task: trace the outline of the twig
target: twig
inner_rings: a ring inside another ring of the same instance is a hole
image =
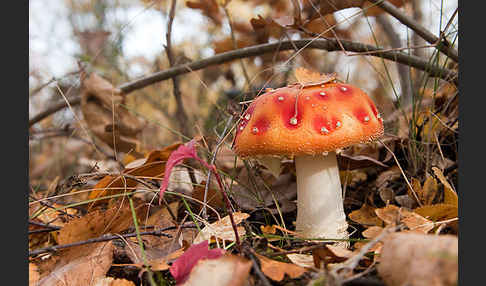
[[[93,243],[107,241],[117,239],[121,237],[119,236],[126,238],[138,236],[136,232],[131,233],[127,234],[119,235],[121,234],[111,235],[107,234],[99,237],[93,238],[87,240],[61,245],[59,245],[42,248],[29,252],[29,257],[44,253],[53,252],[63,249]],[[172,239],[172,236],[162,232],[169,230],[176,229],[176,226],[167,227],[162,229],[151,231],[143,232],[139,232],[140,235],[145,235],[164,236]],[[182,228],[193,228],[193,225],[189,225],[187,226],[179,226]]]
[[[222,5],[223,9],[228,19],[228,23],[230,27],[230,33],[233,45],[233,49],[237,49],[238,48],[238,44],[235,36],[233,23],[232,20],[231,16],[227,7],[227,3],[226,1],[224,5]],[[252,88],[251,81],[242,58],[241,60],[240,58],[240,65],[248,87],[248,90],[252,90]]]
[[[410,183],[407,177],[398,160],[394,153],[382,140],[378,139],[378,140],[387,150],[393,157],[397,165],[401,172],[401,173],[407,184],[414,196],[419,206],[423,206],[419,199],[417,194]]]
[[[122,93],[127,94],[131,92],[161,81],[183,74],[202,69],[209,66],[220,64],[237,59],[256,56],[267,53],[290,50],[298,48],[320,49],[330,51],[342,51],[341,47],[336,39],[300,39],[302,40],[285,41],[251,46],[218,54],[214,56],[182,65],[176,66],[130,82],[123,84],[118,87]],[[346,51],[359,52],[376,52],[368,55],[383,58],[408,65],[427,72],[432,76],[439,77],[448,80],[452,79],[458,85],[457,73],[451,70],[438,67],[421,58],[401,52],[391,51],[383,51],[380,47],[344,40],[339,40]]]
[[[228,119],[218,143],[217,144],[215,148],[214,153],[211,159],[210,164],[210,165],[214,165],[215,160],[218,152],[221,146],[224,141],[225,135],[226,134],[228,129],[232,122],[235,115],[231,115]],[[204,219],[207,219],[207,212],[206,208],[207,198],[207,194],[209,190],[210,181],[211,179],[212,172],[211,168],[208,172],[205,188],[204,194],[204,198],[203,202],[205,203],[203,206],[202,211],[202,215]]]
[[[329,273],[330,275],[336,283],[336,285],[341,285],[344,281],[340,277],[339,271],[343,270],[347,270],[351,271],[355,269],[360,261],[364,256],[374,245],[380,241],[388,234],[394,232],[399,229],[402,225],[391,227],[383,229],[381,233],[375,237],[360,249],[358,253],[347,260],[341,265],[333,268]]]
[[[445,80],[451,80],[454,84],[458,85],[458,77],[455,71],[438,67],[421,58],[401,52],[385,50],[379,47],[345,40],[327,39],[300,39],[302,40],[284,41],[251,46],[218,54],[208,58],[177,66],[122,84],[118,87],[121,91],[125,95],[136,90],[141,89],[153,84],[184,74],[199,70],[209,66],[221,64],[241,58],[251,57],[273,52],[292,50],[299,48],[319,49],[330,51],[342,51],[341,45],[347,51],[365,53],[369,56],[379,57],[407,65],[426,72],[431,76],[435,77],[439,77]],[[64,102],[50,108],[46,111],[29,120],[29,127],[48,116],[64,108],[68,105]],[[69,101],[72,106],[79,104],[81,100],[76,98]]]
[[[406,65],[402,64],[396,64],[397,68],[401,90],[400,103],[401,106],[408,106],[412,101],[412,89],[410,77],[410,70]],[[376,17],[377,22],[381,26],[390,42],[391,48],[401,48],[401,41],[399,36],[389,19],[389,17],[387,14],[383,14]]]
[[[403,24],[411,29],[425,40],[431,44],[434,44],[438,50],[447,55],[453,60],[457,63],[459,61],[458,52],[453,48],[450,45],[446,40],[442,40],[437,37],[417,22],[412,18],[402,12],[392,4],[387,1],[381,0],[367,0],[370,2],[381,8],[390,14]]]
[[[64,101],[57,103],[49,107],[44,111],[39,113],[29,120],[29,127],[42,120],[52,114],[67,107],[67,103]],[[69,99],[69,102],[71,106],[77,105],[81,103],[81,97],[77,97]]]
[[[178,120],[179,126],[183,134],[190,137],[190,131],[188,121],[188,117],[185,111],[182,100],[182,96],[180,91],[178,77],[172,77],[173,85],[173,94],[176,101],[176,116]],[[172,0],[170,9],[166,35],[166,44],[165,48],[169,63],[170,67],[173,67],[175,64],[172,48],[171,42],[172,26],[175,15],[176,4],[177,0]]]
[[[261,280],[263,285],[267,286],[271,286],[272,285],[267,278],[263,272],[261,271],[260,266],[258,262],[258,258],[256,256],[254,252],[254,250],[249,247],[244,247],[243,249],[245,254],[251,259],[253,268],[256,274]]]

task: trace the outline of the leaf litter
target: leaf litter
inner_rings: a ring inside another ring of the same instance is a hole
[[[99,116],[99,121],[90,120],[87,125],[99,139],[119,136],[119,151],[132,150],[123,160],[124,167],[117,172],[96,177],[96,183],[88,190],[88,202],[82,201],[73,207],[47,200],[51,208],[42,209],[39,203],[32,204],[28,214],[41,213],[31,219],[34,224],[30,225],[29,250],[43,250],[29,259],[29,285],[148,285],[151,278],[172,285],[259,285],[265,283],[304,285],[313,281],[329,281],[322,285],[334,286],[333,281],[348,281],[360,276],[378,278],[390,285],[453,285],[457,280],[458,194],[454,187],[455,179],[449,165],[433,164],[423,171],[413,172],[409,164],[405,170],[412,187],[405,183],[402,172],[390,154],[389,147],[400,159],[400,163],[408,164],[412,141],[404,137],[386,137],[380,143],[356,146],[337,152],[341,180],[346,187],[344,207],[352,232],[349,249],[317,240],[303,240],[294,232],[296,191],[295,172],[291,158],[283,158],[278,166],[253,160],[235,160],[232,151],[226,145],[214,164],[209,164],[211,156],[197,143],[205,137],[197,137],[185,143],[175,141],[164,148],[144,151],[135,138],[143,124],[118,107],[114,123],[112,112],[107,113],[105,108],[121,100],[118,89],[94,73],[84,81],[82,111],[87,115]],[[298,24],[298,16],[286,23],[260,18],[252,20],[253,29],[279,34],[289,25]],[[208,183],[203,179],[193,180],[189,173],[188,187],[174,188],[174,172],[186,172],[191,169],[204,179],[209,172],[218,177]],[[299,84],[312,85],[334,80],[335,75],[324,75],[300,70],[296,75]],[[447,128],[437,127],[422,114],[417,123],[424,125],[423,136],[451,136]],[[218,3],[195,4],[187,6],[205,11],[215,21],[219,20],[218,12],[209,7]],[[202,215],[204,205],[206,184],[210,184],[207,205],[215,210],[206,216]],[[318,23],[311,20],[306,24],[309,29],[320,29]],[[151,196],[144,197],[129,193],[140,189]],[[454,162],[454,156],[446,153],[443,162]],[[59,184],[59,177],[51,182],[50,193]],[[108,236],[117,237],[106,241],[92,241]],[[51,246],[69,246],[53,252]],[[127,195],[131,196],[134,206],[129,205]]]

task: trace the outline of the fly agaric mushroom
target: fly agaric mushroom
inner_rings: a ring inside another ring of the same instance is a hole
[[[237,127],[234,145],[235,152],[242,157],[275,156],[293,156],[295,161],[297,184],[297,211],[296,230],[305,238],[316,238],[343,239],[348,238],[346,216],[344,212],[341,186],[335,150],[355,144],[369,142],[383,135],[383,120],[371,99],[360,89],[349,84],[340,83],[331,77],[324,81],[315,81],[307,84],[299,83],[273,90],[269,90],[254,100],[245,111]]]

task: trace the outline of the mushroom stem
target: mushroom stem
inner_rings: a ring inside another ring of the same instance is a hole
[[[295,156],[296,171],[297,177],[297,213],[296,230],[306,238],[320,238],[339,239],[348,238],[346,218],[343,207],[343,199],[336,156],[336,152],[329,152],[328,155],[301,155]]]

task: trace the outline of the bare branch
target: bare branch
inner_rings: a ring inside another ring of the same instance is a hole
[[[179,86],[178,77],[172,77],[173,85],[173,92],[176,102],[176,117],[178,120],[178,124],[182,133],[185,135],[190,137],[191,133],[188,123],[188,117],[183,106],[182,97]],[[167,27],[166,40],[166,44],[165,48],[166,52],[169,62],[170,67],[175,66],[175,61],[172,49],[171,41],[172,27],[173,22],[175,15],[176,4],[177,0],[172,0],[170,9],[169,14],[169,19]]]
[[[325,50],[330,51],[342,51],[341,47],[336,39],[300,39],[302,40],[285,41],[251,46],[218,54],[208,58],[177,66],[122,84],[118,87],[124,95],[136,90],[141,89],[155,83],[165,80],[187,73],[205,68],[212,65],[216,65],[243,58],[261,55],[267,53],[292,50],[296,47],[300,49],[304,48]],[[426,72],[431,76],[449,80],[458,85],[457,73],[451,70],[438,67],[421,58],[398,51],[383,50],[382,48],[351,41],[339,40],[346,51],[361,53],[366,53],[367,56],[379,57],[407,65]],[[45,111],[40,119],[35,117],[29,121],[29,127],[51,114],[66,107],[65,102],[58,106],[54,106]],[[73,106],[80,103],[80,99],[74,99],[69,102]]]
[[[58,103],[51,106],[44,111],[38,114],[31,119],[29,121],[29,127],[49,116],[54,113],[67,107],[67,105],[66,101],[63,101]],[[81,103],[81,97],[76,97],[71,99],[70,98],[69,102],[72,106],[77,105]]]
[[[390,14],[402,23],[411,29],[425,40],[431,44],[434,44],[438,50],[449,56],[450,58],[456,62],[460,61],[459,60],[458,53],[445,39],[441,40],[417,22],[412,18],[402,12],[398,9],[392,4],[386,1],[382,0],[367,0],[370,2],[381,8]]]
[[[300,49],[304,48],[319,49],[330,51],[342,51],[337,39],[300,39],[302,40],[284,41],[275,43],[256,45],[221,53],[211,57],[171,68],[121,85],[119,87],[122,93],[126,94],[172,77],[202,69],[209,66],[220,64],[241,58],[261,55],[267,53],[289,50],[294,50],[294,45]],[[374,52],[368,56],[379,57],[408,65],[427,72],[432,76],[454,81],[457,85],[457,74],[451,70],[439,68],[423,59],[400,52],[392,51],[381,51],[380,47],[373,46],[351,41],[339,40],[346,51],[359,52]]]

